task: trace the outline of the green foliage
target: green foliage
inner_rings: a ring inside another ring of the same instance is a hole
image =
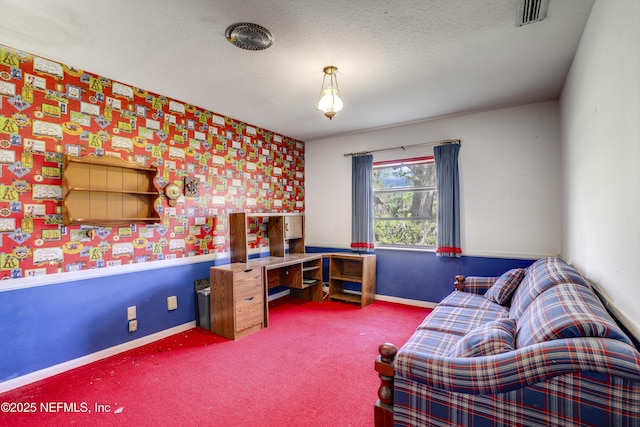
[[[374,240],[376,244],[387,245],[418,246],[436,246],[436,221],[386,220],[376,220],[374,223]]]
[[[436,223],[437,203],[435,184],[435,165],[431,163],[419,163],[417,164],[404,164],[375,168],[373,176],[374,190],[374,240],[376,244],[385,245],[412,246],[435,246],[437,229]]]

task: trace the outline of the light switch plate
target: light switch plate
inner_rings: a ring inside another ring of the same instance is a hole
[[[127,308],[127,318],[128,320],[132,320],[136,319],[137,315],[136,310],[136,306],[131,306]]]

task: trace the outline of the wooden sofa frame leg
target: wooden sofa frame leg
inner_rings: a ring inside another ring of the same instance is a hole
[[[374,425],[377,427],[392,427],[394,422],[393,417],[394,410],[393,404],[394,369],[393,362],[398,350],[395,345],[388,343],[384,343],[379,346],[379,356],[376,357],[375,364],[375,370],[378,374],[381,383],[378,390],[378,399],[375,404],[374,409]]]

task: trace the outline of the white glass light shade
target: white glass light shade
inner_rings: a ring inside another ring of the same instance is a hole
[[[324,94],[321,98],[316,105],[316,109],[323,112],[325,116],[327,116],[330,120],[338,112],[342,110],[344,106],[342,101],[338,94],[336,89],[330,87],[324,90]]]
[[[338,70],[338,68],[334,66],[328,66],[323,68],[324,75],[321,87],[319,98],[316,104],[316,109],[322,112],[325,116],[331,120],[337,113],[343,109],[343,103],[339,95],[338,83],[336,74]]]

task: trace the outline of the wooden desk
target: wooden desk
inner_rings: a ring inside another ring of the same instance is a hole
[[[263,275],[266,293],[270,289],[282,286],[289,288],[293,297],[317,302],[321,302],[323,298],[322,285],[322,264],[323,254],[315,254],[298,253],[294,254],[288,254],[283,257],[266,257],[253,259],[249,260],[248,266],[262,266],[264,270]],[[268,325],[268,318],[265,319]]]
[[[211,299],[211,315],[213,320],[221,312],[227,313],[224,318],[230,318],[234,310],[230,307],[233,301],[229,298],[221,302],[220,292],[214,290],[220,288],[222,283],[227,282],[223,286],[224,294],[237,287],[234,278],[243,272],[259,270],[262,272],[261,276],[263,292],[262,291],[264,306],[263,310],[264,316],[263,327],[268,327],[268,290],[280,286],[288,287],[294,297],[317,302],[321,302],[323,298],[322,285],[322,264],[323,254],[294,253],[279,257],[273,256],[251,259],[246,263],[240,262],[219,266],[211,267],[210,271]],[[214,324],[212,320],[212,331],[219,334],[219,330],[214,330]],[[225,321],[225,325],[231,322]]]

